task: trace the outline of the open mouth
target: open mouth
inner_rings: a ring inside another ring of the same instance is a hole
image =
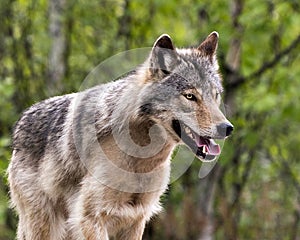
[[[213,161],[216,157],[220,155],[221,150],[219,144],[215,143],[216,142],[212,139],[208,137],[201,136],[196,133],[190,128],[186,125],[178,120],[173,120],[172,122],[172,126],[177,135],[181,138],[183,142],[187,145],[200,160],[205,161]]]

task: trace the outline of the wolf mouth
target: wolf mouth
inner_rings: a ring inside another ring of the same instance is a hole
[[[193,131],[193,130],[182,122],[178,120],[173,120],[172,123],[172,127],[173,129],[176,133],[182,140],[193,152],[200,160],[205,161],[211,161],[215,159],[219,154],[220,156],[220,147],[212,138],[208,137],[201,136]]]

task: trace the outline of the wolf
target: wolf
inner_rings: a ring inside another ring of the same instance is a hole
[[[15,126],[13,137],[13,153],[8,169],[8,177],[11,201],[19,216],[17,239],[22,240],[106,240],[110,239],[137,240],[141,239],[147,221],[161,210],[160,197],[166,190],[169,182],[171,157],[173,149],[179,144],[186,144],[200,161],[213,161],[220,153],[220,147],[214,140],[227,138],[233,130],[233,126],[219,109],[222,90],[221,79],[216,54],[219,36],[217,32],[213,32],[197,47],[179,49],[175,47],[171,38],[166,34],[161,35],[155,42],[145,62],[134,71],[120,79],[79,92],[51,98],[35,104],[25,111]]]

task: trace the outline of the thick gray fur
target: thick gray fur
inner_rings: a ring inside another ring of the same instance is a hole
[[[106,240],[110,238],[126,240],[141,240],[145,224],[152,216],[160,211],[159,199],[167,187],[170,173],[170,155],[175,146],[182,142],[172,128],[172,120],[178,119],[201,136],[208,136],[212,138],[224,138],[217,130],[217,125],[224,122],[229,123],[219,109],[220,100],[219,96],[222,91],[221,80],[215,53],[217,46],[218,34],[213,31],[198,48],[175,49],[169,35],[163,35],[157,40],[146,62],[133,73],[119,80],[95,87],[82,92],[51,98],[38,103],[26,110],[16,125],[13,136],[13,154],[8,170],[11,201],[19,216],[17,240],[66,240],[93,239]],[[197,102],[189,101],[184,95],[191,92],[198,98]]]

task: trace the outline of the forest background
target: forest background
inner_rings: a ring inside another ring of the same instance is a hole
[[[223,97],[228,118],[235,126],[234,134],[225,142],[222,155],[212,170],[205,178],[199,179],[198,175],[201,165],[200,161],[194,161],[185,174],[173,183],[163,199],[164,211],[148,224],[143,239],[267,239],[300,239],[300,96],[300,2],[296,0],[225,0],[175,0],[171,1],[151,0],[147,1],[135,0],[39,0],[1,0],[0,5],[0,187],[0,239],[14,239],[17,217],[8,204],[8,190],[5,172],[11,156],[11,135],[14,124],[20,116],[21,112],[34,103],[51,96],[77,91],[88,73],[102,61],[120,52],[141,47],[151,47],[158,36],[163,33],[168,33],[174,41],[176,46],[197,46],[211,31],[216,30],[220,35],[218,55],[224,80],[225,93]]]

